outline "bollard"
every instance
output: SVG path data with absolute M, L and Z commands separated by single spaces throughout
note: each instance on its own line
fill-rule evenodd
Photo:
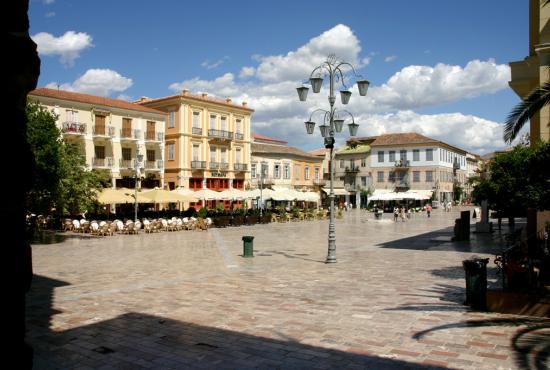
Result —
M 473 309 L 482 310 L 486 310 L 487 273 L 486 266 L 489 260 L 488 258 L 483 259 L 479 258 L 474 258 L 462 261 L 465 272 L 466 288 L 466 299 L 465 304 L 470 305 Z
M 254 237 L 252 236 L 244 236 L 242 237 L 243 243 L 243 257 L 250 258 L 250 257 L 254 257 L 253 254 L 253 241 Z

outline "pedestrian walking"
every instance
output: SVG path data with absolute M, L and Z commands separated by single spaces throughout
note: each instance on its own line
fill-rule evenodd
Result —
M 452 208 L 452 203 L 450 200 L 447 204 L 447 211 L 450 212 L 451 212 Z
M 429 219 L 431 214 L 432 208 L 431 203 L 430 205 L 429 203 L 426 207 L 427 215 Z
M 402 222 L 405 222 L 406 215 L 405 214 L 405 207 L 401 207 L 400 210 L 400 216 L 402 220 Z
M 399 211 L 397 207 L 394 207 L 393 213 L 394 217 L 394 221 L 397 222 L 398 217 L 399 213 Z

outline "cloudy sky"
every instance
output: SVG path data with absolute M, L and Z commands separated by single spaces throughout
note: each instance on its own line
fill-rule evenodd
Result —
M 450 2 L 438 0 L 408 1 L 348 1 L 344 3 L 317 1 L 245 1 L 235 2 L 211 1 L 207 3 L 160 0 L 154 3 L 142 1 L 97 1 L 30 0 L 31 35 L 37 44 L 42 63 L 39 85 L 129 100 L 143 96 L 158 97 L 174 94 L 185 88 L 195 93 L 204 92 L 239 103 L 245 100 L 254 110 L 252 131 L 285 140 L 305 150 L 322 147 L 322 140 L 317 130 L 314 136 L 306 135 L 303 123 L 315 108 L 329 109 L 327 85 L 319 94 L 309 93 L 307 102 L 298 102 L 296 88 L 308 79 L 311 71 L 331 54 L 354 66 L 358 74 L 372 82 L 367 97 L 360 97 L 354 84 L 355 78 L 351 70 L 344 68 L 344 81 L 354 92 L 349 105 L 343 107 L 337 99 L 336 107 L 350 112 L 358 123 L 360 136 L 413 131 L 480 154 L 503 148 L 502 123 L 518 99 L 508 86 L 510 75 L 509 62 L 524 59 L 528 50 L 528 5 L 526 1 L 469 0 Z M 338 144 L 347 138 L 347 133 L 338 135 Z M 313 119 L 320 123 L 322 116 L 314 115 Z

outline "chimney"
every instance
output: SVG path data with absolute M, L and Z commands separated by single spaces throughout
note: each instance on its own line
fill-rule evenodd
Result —
M 232 99 L 230 98 L 226 98 L 226 102 L 229 103 L 233 102 L 232 101 Z
M 184 89 L 181 91 L 181 95 L 184 96 L 188 95 L 189 91 L 188 89 Z
M 246 107 L 247 106 L 247 102 L 245 101 L 243 101 L 242 104 L 243 107 Z
M 203 99 L 206 99 L 208 95 L 208 93 L 203 92 L 201 95 Z

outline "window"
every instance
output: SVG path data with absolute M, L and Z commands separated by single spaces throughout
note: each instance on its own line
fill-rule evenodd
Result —
M 254 179 L 256 178 L 256 169 L 257 165 L 254 163 L 252 163 L 251 166 L 251 178 Z
M 274 166 L 273 172 L 273 176 L 275 179 L 279 179 L 281 175 L 281 167 L 280 163 L 275 163 Z
M 167 145 L 168 153 L 168 160 L 174 160 L 175 156 L 175 145 L 174 143 L 170 143 Z
M 352 160 L 349 160 L 349 167 L 350 169 L 354 169 L 355 167 L 355 162 L 352 158 Z
M 240 147 L 236 147 L 235 150 L 235 163 L 241 163 L 241 149 Z
M 361 186 L 364 188 L 368 187 L 367 186 L 367 177 L 365 176 L 361 176 Z
M 413 171 L 413 182 L 420 182 L 420 171 Z
M 388 180 L 390 182 L 395 182 L 396 175 L 395 171 L 391 171 L 390 173 L 389 171 Z
M 378 151 L 378 163 L 383 163 L 384 161 L 384 151 Z
M 340 160 L 340 168 L 345 168 L 345 161 L 344 160 Z
M 400 150 L 400 161 L 401 159 L 404 163 L 407 159 L 407 150 Z
M 228 130 L 227 129 L 226 124 L 227 120 L 226 117 L 222 116 L 221 118 L 220 125 L 220 129 L 224 131 Z
M 148 149 L 146 152 L 146 160 L 149 161 L 155 161 L 156 154 L 154 149 Z
M 366 158 L 361 158 L 361 167 L 366 167 Z
M 419 149 L 413 149 L 413 161 L 419 161 L 420 159 L 420 153 Z
M 220 162 L 223 163 L 227 163 L 227 149 L 224 147 L 221 148 Z
M 216 126 L 216 117 L 215 115 L 211 115 L 210 118 L 210 129 L 214 129 L 218 128 Z
M 426 171 L 426 182 L 433 182 L 433 171 Z
M 193 161 L 200 161 L 200 144 L 193 144 L 193 154 L 192 152 L 193 157 Z
M 290 179 L 290 164 L 288 163 L 284 163 L 283 168 L 283 178 L 286 179 Z
M 217 148 L 215 146 L 211 146 L 210 149 L 210 162 L 216 162 L 217 160 Z
M 389 151 L 389 161 L 391 162 L 395 162 L 395 151 L 391 150 L 393 151 Z
M 320 169 L 317 167 L 316 166 L 314 171 L 316 172 L 314 172 L 315 180 L 319 180 L 320 178 Z
M 99 159 L 104 159 L 105 157 L 105 146 L 95 146 L 94 149 L 95 153 L 95 157 Z
M 265 178 L 267 177 L 268 173 L 269 167 L 268 163 L 262 163 L 261 166 L 261 176 Z
M 66 112 L 67 118 L 67 122 L 72 123 L 78 123 L 78 111 L 74 110 L 67 110 Z
M 174 128 L 175 126 L 175 113 L 174 111 L 170 111 L 169 113 L 169 117 L 168 126 L 170 128 Z
M 305 180 L 309 180 L 310 178 L 310 169 L 307 165 L 304 170 L 304 174 Z
M 235 129 L 236 133 L 241 133 L 241 120 L 239 119 L 236 120 Z
M 200 120 L 200 113 L 198 112 L 193 112 L 193 119 L 192 123 L 194 128 L 199 128 L 201 127 Z
M 131 148 L 127 148 L 123 147 L 122 150 L 122 159 L 125 160 L 131 160 L 132 154 Z
M 294 176 L 296 180 L 300 180 L 302 178 L 301 173 L 301 166 L 299 165 L 295 165 L 295 176 Z
M 384 182 L 384 172 L 382 171 L 378 171 L 377 174 L 377 182 Z
M 433 161 L 433 150 L 432 148 L 428 148 L 427 150 L 426 148 L 426 161 Z

